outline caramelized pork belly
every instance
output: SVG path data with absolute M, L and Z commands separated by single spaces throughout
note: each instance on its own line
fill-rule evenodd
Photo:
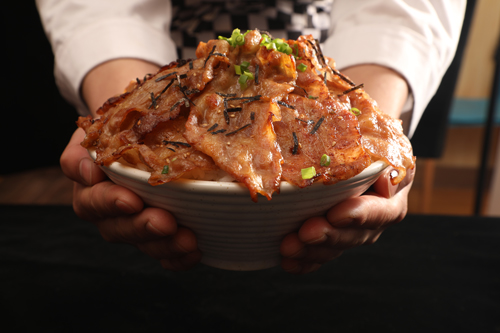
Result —
M 330 184 L 353 177 L 375 160 L 383 160 L 398 169 L 400 175 L 392 180 L 397 184 L 414 164 L 410 143 L 403 133 L 399 122 L 380 112 L 375 103 L 361 88 L 335 70 L 333 60 L 324 58 L 317 42 L 310 36 L 302 36 L 296 41 L 273 40 L 254 29 L 246 33 L 238 44 L 228 40 L 211 40 L 198 46 L 195 60 L 179 60 L 162 68 L 155 74 L 150 74 L 131 83 L 124 94 L 109 99 L 98 111 L 100 118 L 80 117 L 77 123 L 87 133 L 82 145 L 86 148 L 96 150 L 96 163 L 104 167 L 120 160 L 151 173 L 150 184 L 157 185 L 180 178 L 188 172 L 221 169 L 248 188 L 252 199 L 257 202 L 259 193 L 270 200 L 273 194 L 279 192 L 280 182 L 284 180 L 303 188 L 317 181 Z M 302 171 L 308 169 L 316 172 L 304 178 Z M 352 112 L 355 107 L 361 112 Z

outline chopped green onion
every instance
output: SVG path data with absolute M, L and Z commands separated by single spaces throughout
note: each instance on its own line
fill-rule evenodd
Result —
M 302 169 L 301 170 L 302 179 L 311 179 L 316 175 L 316 171 L 314 167 L 312 165 L 311 167 Z
M 163 168 L 162 172 L 160 173 L 163 174 L 168 174 L 169 172 L 169 165 L 165 165 Z
M 246 89 L 247 85 L 247 81 L 249 77 L 247 75 L 243 74 L 244 75 L 241 75 L 238 81 L 240 85 L 241 89 Z
M 253 80 L 254 79 L 254 75 L 250 72 L 248 71 L 244 71 L 243 75 L 246 75 L 248 78 L 249 79 Z
M 285 54 L 289 55 L 293 53 L 293 49 L 290 47 L 286 41 L 280 38 L 272 39 L 267 35 L 263 33 L 262 37 L 261 46 L 265 46 L 268 50 L 275 50 Z
M 306 65 L 302 63 L 300 63 L 297 67 L 297 69 L 301 71 L 302 72 L 303 72 L 307 69 L 307 65 Z
M 241 66 L 239 65 L 234 65 L 235 71 L 235 72 L 237 75 L 241 75 L 242 73 Z
M 320 165 L 325 167 L 330 165 L 331 158 L 329 158 L 331 157 L 325 154 L 323 154 L 320 161 Z
M 244 71 L 247 70 L 250 64 L 248 61 L 244 61 L 241 63 L 241 67 Z
M 356 116 L 357 116 L 361 115 L 361 111 L 358 109 L 354 107 L 350 109 L 350 112 L 354 114 Z
M 308 98 L 311 99 L 317 99 L 320 97 L 316 96 L 309 95 Z
M 226 40 L 232 47 L 236 47 L 238 45 L 242 46 L 245 42 L 245 36 L 248 32 L 248 30 L 245 34 L 241 34 L 240 29 L 234 29 L 230 38 L 225 37 L 221 36 L 218 37 L 219 40 Z

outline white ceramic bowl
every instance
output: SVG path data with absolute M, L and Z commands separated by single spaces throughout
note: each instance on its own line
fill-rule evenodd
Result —
M 316 183 L 311 186 L 301 189 L 287 182 L 282 182 L 280 192 L 269 201 L 260 195 L 258 203 L 252 202 L 248 189 L 240 183 L 181 179 L 158 186 L 152 186 L 148 184 L 149 173 L 116 162 L 108 167 L 103 167 L 104 171 L 112 181 L 131 190 L 141 197 L 147 205 L 166 209 L 176 217 L 178 224 L 189 228 L 196 234 L 199 248 L 203 254 L 201 262 L 207 265 L 228 270 L 255 270 L 268 268 L 278 265 L 281 259 L 279 251 L 280 243 L 284 236 L 298 229 L 307 218 L 322 215 L 332 206 L 348 198 L 358 196 L 369 188 L 386 167 L 385 163 L 379 161 L 372 164 L 362 172 L 353 178 L 331 185 Z M 96 152 L 90 152 L 94 159 Z

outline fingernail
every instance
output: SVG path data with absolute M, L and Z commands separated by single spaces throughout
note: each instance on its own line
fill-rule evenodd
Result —
M 153 225 L 149 220 L 146 224 L 146 229 L 151 232 L 158 235 L 162 236 L 166 236 L 166 235 L 155 227 Z
M 125 202 L 120 200 L 116 200 L 115 202 L 115 206 L 119 209 L 125 213 L 130 214 L 136 213 L 136 210 L 131 206 Z
M 322 243 L 327 240 L 327 235 L 324 234 L 318 238 L 306 241 L 305 243 L 310 245 Z
M 389 197 L 387 198 L 389 199 L 393 197 L 396 193 L 398 186 L 392 184 L 392 180 L 397 177 L 398 177 L 399 173 L 397 170 L 392 170 L 390 173 L 390 177 L 391 181 L 389 182 L 388 183 L 388 190 L 387 192 Z
M 82 179 L 88 186 L 92 185 L 92 164 L 93 162 L 88 158 L 84 158 L 80 161 L 79 168 L 79 172 Z

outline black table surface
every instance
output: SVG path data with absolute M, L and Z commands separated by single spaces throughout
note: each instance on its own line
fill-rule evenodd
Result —
M 279 267 L 260 271 L 244 272 L 227 271 L 200 265 L 187 272 L 171 272 L 163 270 L 157 262 L 128 245 L 106 243 L 94 226 L 77 218 L 69 206 L 0 206 L 0 227 L 1 327 L 11 327 L 13 332 L 33 331 L 62 332 L 133 332 L 156 331 L 183 332 L 356 332 L 374 331 L 393 332 L 500 332 L 500 219 L 472 217 L 408 215 L 403 222 L 386 230 L 377 243 L 346 251 L 341 257 L 309 275 L 296 276 L 285 273 Z

